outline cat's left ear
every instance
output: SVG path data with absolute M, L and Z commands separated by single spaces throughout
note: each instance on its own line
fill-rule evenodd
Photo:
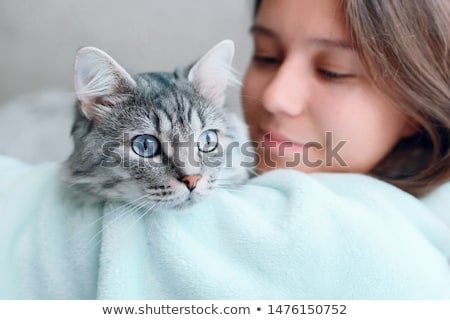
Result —
M 211 49 L 193 65 L 188 74 L 188 80 L 192 82 L 200 93 L 206 97 L 212 100 L 215 105 L 222 106 L 225 101 L 225 94 L 229 81 L 236 81 L 232 73 L 232 61 L 234 54 L 234 43 L 230 40 L 224 40 Z
M 90 120 L 97 120 L 109 112 L 115 104 L 126 99 L 126 95 L 130 90 L 136 86 L 136 82 L 127 71 L 116 62 L 116 61 L 103 51 L 94 47 L 84 47 L 77 52 L 75 60 L 74 73 L 74 83 L 80 109 L 84 116 Z

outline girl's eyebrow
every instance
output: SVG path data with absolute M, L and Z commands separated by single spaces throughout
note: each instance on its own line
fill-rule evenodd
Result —
M 278 35 L 272 30 L 267 28 L 260 25 L 256 25 L 256 24 L 251 26 L 250 30 L 249 30 L 251 34 L 259 34 L 274 38 L 278 38 Z
M 306 41 L 311 45 L 323 48 L 334 48 L 348 50 L 354 50 L 354 46 L 348 41 L 343 39 L 339 39 L 317 38 L 311 38 Z M 280 39 L 276 32 L 270 29 L 260 25 L 254 24 L 250 29 L 250 33 L 255 34 L 263 35 L 271 38 Z
M 334 48 L 348 50 L 354 50 L 354 48 L 350 42 L 346 40 L 339 39 L 335 39 L 315 38 L 310 38 L 312 39 L 308 39 L 308 43 L 320 47 L 330 48 Z

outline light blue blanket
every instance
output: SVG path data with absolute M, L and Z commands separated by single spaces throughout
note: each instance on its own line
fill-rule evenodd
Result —
M 334 299 L 450 299 L 450 293 L 450 184 L 445 185 L 424 200 L 419 200 L 383 182 L 358 174 L 305 174 L 285 170 L 275 171 L 252 180 L 237 191 L 218 190 L 209 199 L 184 211 L 170 211 L 142 216 L 142 212 L 131 211 L 120 204 L 84 205 L 65 196 L 58 181 L 58 164 L 29 166 L 8 158 L 0 158 L 0 298 L 41 299 Z

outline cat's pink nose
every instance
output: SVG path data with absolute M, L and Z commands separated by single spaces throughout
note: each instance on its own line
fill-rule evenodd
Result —
M 197 181 L 198 182 L 201 178 L 203 176 L 199 175 L 187 175 L 180 178 L 179 181 L 183 182 L 191 192 L 196 188 Z

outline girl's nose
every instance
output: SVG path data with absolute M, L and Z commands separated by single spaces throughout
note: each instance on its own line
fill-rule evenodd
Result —
M 280 66 L 264 91 L 262 98 L 263 106 L 272 114 L 281 113 L 294 117 L 299 116 L 307 107 L 309 100 L 307 82 L 307 74 L 298 63 L 292 62 L 285 60 Z

